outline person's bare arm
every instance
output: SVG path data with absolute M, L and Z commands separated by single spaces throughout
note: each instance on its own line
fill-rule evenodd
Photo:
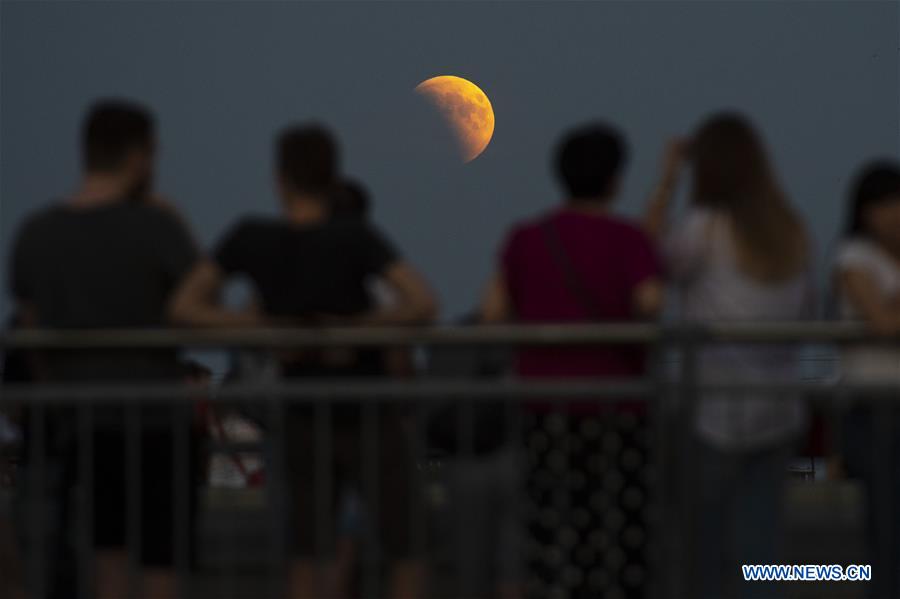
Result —
M 643 281 L 636 286 L 632 294 L 632 308 L 634 313 L 638 318 L 650 320 L 654 319 L 659 316 L 662 310 L 664 302 L 664 287 L 662 281 L 656 277 L 652 277 Z
M 891 302 L 883 296 L 871 275 L 863 269 L 853 268 L 846 268 L 838 272 L 838 284 L 852 305 L 862 316 L 874 332 L 880 335 L 892 336 L 900 334 L 900 305 L 896 302 Z
M 668 218 L 669 209 L 674 192 L 677 186 L 679 174 L 683 163 L 686 150 L 686 142 L 681 139 L 673 139 L 668 144 L 664 154 L 662 172 L 658 181 L 651 193 L 644 213 L 643 224 L 645 230 L 652 238 L 658 238 L 664 233 Z
M 488 324 L 505 322 L 511 320 L 513 316 L 513 312 L 506 284 L 502 274 L 497 272 L 489 282 L 482 299 L 479 312 L 481 322 Z
M 389 267 L 383 274 L 383 279 L 396 295 L 396 300 L 392 305 L 380 308 L 362 317 L 361 324 L 368 325 L 381 325 L 426 324 L 431 322 L 436 318 L 438 310 L 438 303 L 436 297 L 424 277 L 414 268 L 410 264 L 403 262 L 397 262 Z
M 185 278 L 170 300 L 168 308 L 168 318 L 172 324 L 199 327 L 237 327 L 260 326 L 264 321 L 258 312 L 249 310 L 242 312 L 229 310 L 221 306 L 219 299 L 223 283 L 222 272 L 216 264 L 208 260 L 201 260 Z

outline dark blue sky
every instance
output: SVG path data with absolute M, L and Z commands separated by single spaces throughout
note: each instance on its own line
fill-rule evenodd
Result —
M 651 186 L 662 144 L 669 135 L 685 133 L 710 110 L 737 107 L 756 120 L 770 145 L 788 191 L 810 221 L 824 257 L 837 227 L 849 174 L 871 156 L 898 155 L 900 134 L 898 74 L 898 5 L 893 2 L 786 2 L 761 0 L 740 2 L 274 2 L 1 2 L 0 15 L 0 275 L 14 229 L 26 213 L 74 188 L 78 170 L 77 133 L 82 110 L 95 97 L 111 94 L 142 99 L 158 112 L 162 145 L 159 187 L 179 204 L 205 243 L 212 243 L 238 214 L 276 210 L 271 181 L 271 138 L 278 128 L 291 121 L 315 119 L 332 125 L 342 139 L 347 171 L 368 183 L 376 201 L 376 219 L 439 288 L 447 317 L 460 314 L 474 303 L 508 225 L 551 206 L 560 196 L 549 169 L 550 148 L 563 129 L 588 119 L 603 118 L 619 124 L 631 140 L 632 156 L 619 209 L 635 213 Z M 411 89 L 424 78 L 448 73 L 471 79 L 489 95 L 497 116 L 494 140 L 482 156 L 468 165 L 458 164 L 438 122 L 417 101 Z

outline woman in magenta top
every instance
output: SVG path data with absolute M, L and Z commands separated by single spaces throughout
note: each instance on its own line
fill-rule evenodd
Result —
M 602 321 L 620 322 L 643 319 L 656 312 L 660 267 L 655 248 L 642 230 L 632 223 L 609 213 L 606 204 L 580 205 L 571 203 L 533 221 L 517 226 L 508 238 L 501 255 L 502 278 L 515 321 L 526 323 L 564 323 Z M 528 349 L 519 354 L 518 374 L 531 377 L 588 376 L 621 378 L 639 376 L 644 372 L 644 350 L 635 347 L 618 346 L 614 347 L 562 348 L 549 347 Z M 560 254 L 569 262 L 570 276 L 558 261 Z M 572 274 L 582 282 L 572 284 L 567 281 Z M 551 250 L 550 243 L 557 243 L 561 254 Z
M 627 403 L 628 409 L 601 410 L 598 402 L 584 401 L 561 404 L 549 400 L 527 411 L 525 437 L 531 470 L 527 476 L 532 554 L 528 570 L 535 575 L 529 584 L 529 596 L 606 596 L 643 597 L 647 576 L 644 550 L 647 531 L 644 516 L 647 490 L 646 471 L 648 428 L 643 404 Z M 654 245 L 639 226 L 611 213 L 626 152 L 621 136 L 609 126 L 591 125 L 567 134 L 557 151 L 555 168 L 568 197 L 562 207 L 514 228 L 501 248 L 499 268 L 481 303 L 485 322 L 554 323 L 620 322 L 655 318 L 662 306 L 661 266 Z M 645 374 L 645 350 L 634 346 L 531 347 L 519 350 L 516 370 L 521 377 L 538 378 L 582 377 L 631 378 Z M 602 550 L 596 542 L 599 538 L 609 539 Z

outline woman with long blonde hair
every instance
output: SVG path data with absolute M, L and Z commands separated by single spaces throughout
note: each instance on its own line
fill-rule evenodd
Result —
M 682 320 L 698 323 L 720 321 L 791 321 L 810 317 L 812 310 L 810 243 L 801 219 L 787 200 L 756 131 L 743 116 L 725 112 L 703 122 L 689 142 L 673 141 L 667 150 L 663 173 L 646 212 L 646 226 L 660 243 L 670 283 L 680 294 Z M 698 541 L 696 597 L 775 597 L 778 590 L 763 583 L 740 581 L 740 564 L 771 564 L 777 559 L 781 489 L 793 441 L 803 428 L 805 417 L 800 401 L 757 392 L 734 395 L 702 393 L 698 401 L 694 426 L 698 459 L 690 464 L 696 475 Z M 701 382 L 719 383 L 788 381 L 797 376 L 796 348 L 773 345 L 720 344 L 701 350 L 698 363 Z M 686 213 L 675 226 L 666 227 L 668 210 L 683 161 L 689 163 L 692 174 L 690 200 Z

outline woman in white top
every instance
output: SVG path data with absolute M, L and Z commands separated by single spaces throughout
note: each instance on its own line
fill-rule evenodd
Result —
M 809 240 L 801 219 L 791 207 L 777 181 L 762 144 L 751 125 L 742 116 L 721 113 L 702 124 L 689 143 L 673 142 L 668 149 L 662 178 L 649 205 L 646 217 L 647 228 L 659 240 L 671 284 L 679 290 L 682 319 L 692 322 L 729 321 L 789 321 L 810 317 L 812 311 Z M 734 580 L 742 564 L 773 563 L 777 557 L 782 484 L 792 443 L 804 425 L 804 413 L 800 401 L 771 394 L 702 394 L 696 409 L 697 460 L 694 466 L 697 478 L 698 572 L 695 582 L 700 597 L 776 597 L 777 588 Z M 774 382 L 794 379 L 797 372 L 797 349 L 786 346 L 722 344 L 702 349 L 698 359 L 700 380 L 707 383 Z M 680 223 L 667 227 L 670 200 L 683 160 L 689 159 L 692 175 L 691 203 Z
M 846 235 L 837 252 L 834 272 L 839 314 L 843 320 L 864 322 L 873 333 L 895 339 L 878 344 L 850 346 L 842 354 L 842 373 L 845 380 L 854 383 L 886 383 L 900 386 L 900 345 L 895 341 L 900 333 L 900 163 L 879 162 L 866 167 L 856 181 L 852 190 Z M 867 488 L 867 510 L 873 579 L 869 589 L 871 597 L 900 597 L 900 524 L 896 507 L 900 499 L 900 410 L 891 404 L 866 402 L 864 397 L 857 397 L 844 422 L 844 462 L 849 475 L 862 478 Z M 887 526 L 886 517 L 893 517 L 893 526 Z

